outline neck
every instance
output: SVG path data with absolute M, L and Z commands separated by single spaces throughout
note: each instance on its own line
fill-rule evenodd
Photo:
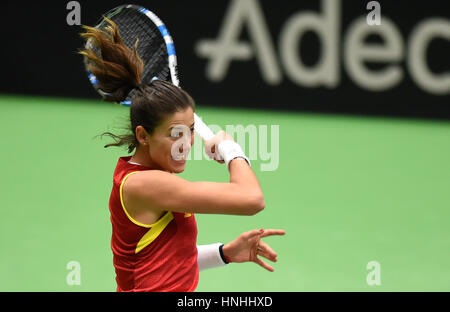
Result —
M 151 169 L 156 169 L 166 171 L 158 166 L 159 165 L 155 164 L 150 155 L 149 150 L 139 145 L 136 149 L 135 153 L 131 158 L 129 161 L 132 162 L 148 167 Z
M 141 147 L 143 146 L 137 146 L 136 149 L 135 154 L 131 157 L 130 161 L 148 167 L 152 168 L 155 166 L 154 165 L 149 154 L 148 150 L 146 151 Z

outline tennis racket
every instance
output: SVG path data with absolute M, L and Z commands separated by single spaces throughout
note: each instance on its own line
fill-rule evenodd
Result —
M 104 16 L 116 23 L 124 43 L 132 50 L 137 39 L 139 43 L 137 48 L 138 54 L 144 63 L 144 69 L 142 77 L 142 83 L 150 83 L 154 78 L 171 82 L 176 86 L 180 87 L 177 65 L 177 59 L 173 40 L 167 28 L 158 16 L 146 8 L 136 5 L 129 4 L 119 6 L 105 13 Z M 204 140 L 208 140 L 214 137 L 214 134 L 206 124 L 194 112 L 195 126 L 195 130 Z M 93 86 L 102 97 L 109 95 L 98 88 L 97 78 L 93 74 L 88 71 L 88 77 Z M 127 106 L 131 106 L 131 100 L 136 91 L 132 90 L 121 104 Z M 108 25 L 104 17 L 96 27 L 104 30 Z M 86 44 L 97 53 L 96 49 L 89 40 Z

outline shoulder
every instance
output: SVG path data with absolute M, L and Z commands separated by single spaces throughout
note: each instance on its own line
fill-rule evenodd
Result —
M 170 188 L 173 190 L 179 183 L 183 181 L 187 181 L 171 173 L 160 170 L 144 170 L 142 171 L 136 171 L 131 173 L 124 177 L 122 183 L 123 187 L 123 191 L 127 193 L 130 196 L 143 196 L 147 197 L 153 195 L 161 194 L 164 189 Z
M 129 183 L 131 187 L 140 183 L 158 183 L 163 182 L 168 179 L 172 179 L 176 177 L 175 175 L 165 171 L 159 170 L 142 170 L 140 171 L 134 171 L 129 173 L 127 179 L 126 178 L 128 185 Z

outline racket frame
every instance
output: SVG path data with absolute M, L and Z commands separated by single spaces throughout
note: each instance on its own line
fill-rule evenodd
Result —
M 166 46 L 168 57 L 168 64 L 170 71 L 171 81 L 175 86 L 180 87 L 180 82 L 178 76 L 176 51 L 173 40 L 167 28 L 161 19 L 153 12 L 141 6 L 130 4 L 126 4 L 114 8 L 107 12 L 104 16 L 110 18 L 119 13 L 123 9 L 134 9 L 149 18 L 157 27 L 166 44 Z M 211 130 L 196 113 L 194 113 L 195 129 L 202 139 L 209 140 L 215 136 Z M 94 74 L 88 72 L 88 77 L 91 83 L 99 94 L 103 97 L 108 96 L 108 94 L 97 87 L 98 81 Z M 131 101 L 128 100 L 120 102 L 121 105 L 127 106 L 131 106 Z M 104 21 L 103 17 L 96 27 L 99 27 Z

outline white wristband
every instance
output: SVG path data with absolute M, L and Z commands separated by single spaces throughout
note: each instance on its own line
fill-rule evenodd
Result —
M 251 165 L 250 160 L 246 157 L 240 145 L 235 142 L 231 140 L 223 140 L 218 146 L 218 151 L 220 156 L 222 157 L 226 164 L 228 169 L 229 169 L 229 163 L 234 159 L 239 157 L 245 159 L 249 165 L 250 167 Z
M 221 243 L 214 243 L 216 244 L 201 245 L 197 245 L 198 257 L 197 261 L 200 271 L 207 269 L 223 266 L 227 264 L 222 257 L 221 252 L 220 254 L 220 249 L 223 244 Z

